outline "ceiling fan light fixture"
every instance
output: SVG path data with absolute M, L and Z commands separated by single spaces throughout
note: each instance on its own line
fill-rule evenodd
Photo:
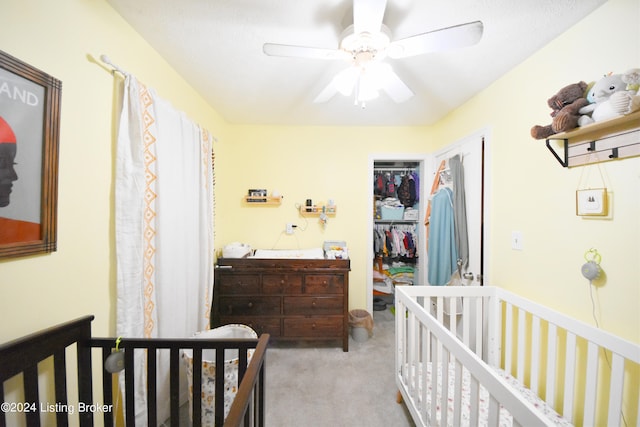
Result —
M 358 60 L 358 56 L 365 55 L 369 55 L 371 60 L 382 60 L 386 55 L 386 49 L 389 45 L 391 40 L 391 32 L 383 23 L 381 29 L 378 33 L 372 34 L 368 32 L 354 33 L 354 25 L 349 26 L 341 35 L 340 49 L 350 54 L 354 60 Z
M 353 89 L 357 82 L 359 77 L 359 72 L 358 68 L 354 67 L 349 67 L 336 75 L 333 80 L 333 83 L 340 94 L 344 96 L 349 96 L 353 93 Z
M 364 107 L 364 102 L 376 99 L 379 95 L 380 82 L 376 81 L 376 76 L 371 74 L 366 70 L 362 70 L 358 78 L 356 85 L 356 93 L 354 103 L 356 105 L 360 104 Z
M 483 34 L 483 25 L 481 21 L 475 21 L 413 35 L 402 39 L 392 41 L 390 29 L 382 22 L 388 0 L 353 0 L 353 25 L 346 28 L 341 35 L 339 46 L 333 49 L 294 45 L 267 43 L 263 45 L 264 54 L 275 56 L 323 59 L 323 60 L 344 59 L 352 63 L 348 68 L 335 75 L 328 85 L 315 97 L 314 103 L 326 102 L 339 93 L 344 96 L 351 96 L 355 90 L 355 104 L 365 107 L 365 101 L 376 98 L 382 89 L 395 103 L 402 103 L 414 96 L 413 92 L 393 70 L 390 65 L 382 62 L 384 58 L 397 59 L 474 45 L 479 42 Z

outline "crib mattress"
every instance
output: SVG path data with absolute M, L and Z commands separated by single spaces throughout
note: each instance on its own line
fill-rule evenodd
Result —
M 514 377 L 501 369 L 493 368 L 495 372 L 520 394 L 524 400 L 530 403 L 535 407 L 546 417 L 557 426 L 562 427 L 573 426 L 543 400 L 522 384 Z M 471 384 L 469 371 L 463 368 L 463 375 L 461 387 L 462 391 L 461 420 L 461 426 L 470 426 L 470 396 Z M 453 426 L 454 414 L 455 363 L 448 363 L 448 405 L 447 426 Z M 487 426 L 488 419 L 489 397 L 488 391 L 481 384 L 479 395 L 479 426 Z M 428 389 L 426 395 L 426 402 L 427 408 L 431 408 L 431 400 L 433 395 L 432 378 L 432 363 L 427 363 L 426 381 Z M 511 427 L 513 423 L 513 418 L 506 408 L 500 407 L 500 427 Z M 442 379 L 441 365 L 438 365 L 437 374 L 437 402 L 441 401 Z M 419 364 L 417 376 L 420 380 L 418 386 L 422 397 L 422 364 Z M 435 425 L 441 426 L 441 412 L 438 406 Z M 418 410 L 422 412 L 422 402 L 417 402 Z M 405 365 L 405 370 L 409 367 Z

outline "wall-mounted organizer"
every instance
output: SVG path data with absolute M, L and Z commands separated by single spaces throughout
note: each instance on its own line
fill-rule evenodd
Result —
M 303 216 L 321 216 L 323 213 L 328 216 L 336 216 L 337 206 L 335 205 L 314 205 L 310 206 L 304 205 L 299 205 L 299 213 Z
M 282 201 L 282 196 L 244 196 L 244 202 L 249 205 L 256 206 L 279 206 Z
M 567 132 L 555 134 L 546 139 L 546 146 L 563 167 L 572 167 L 636 156 L 640 156 L 640 110 L 631 114 L 605 121 L 595 123 Z
M 247 191 L 248 195 L 244 196 L 244 203 L 259 206 L 273 206 L 280 205 L 282 200 L 282 196 L 275 190 L 270 197 L 266 189 L 250 189 Z

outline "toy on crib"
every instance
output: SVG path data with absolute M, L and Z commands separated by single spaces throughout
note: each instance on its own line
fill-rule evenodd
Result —
M 581 115 L 578 121 L 579 126 L 583 126 L 589 124 L 610 119 L 621 116 L 630 106 L 632 96 L 627 93 L 627 84 L 623 79 L 623 74 L 615 74 L 609 73 L 595 83 L 595 85 L 589 90 L 588 99 L 592 102 L 579 110 Z M 630 76 L 634 75 L 631 72 Z
M 589 86 L 583 81 L 565 86 L 557 92 L 557 93 L 547 100 L 547 104 L 553 110 L 550 114 L 552 118 L 552 123 L 545 126 L 536 125 L 531 128 L 531 136 L 536 139 L 544 139 L 554 134 L 575 129 L 578 125 L 578 120 L 580 116 L 579 110 L 590 103 L 586 98 L 587 92 Z

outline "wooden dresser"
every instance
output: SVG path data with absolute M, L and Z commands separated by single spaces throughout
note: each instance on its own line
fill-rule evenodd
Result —
M 346 260 L 227 258 L 219 258 L 215 269 L 214 302 L 212 310 L 212 327 L 235 323 L 245 324 L 253 328 L 258 334 L 269 333 L 274 340 L 342 340 L 343 351 L 348 351 L 348 296 L 350 261 Z

